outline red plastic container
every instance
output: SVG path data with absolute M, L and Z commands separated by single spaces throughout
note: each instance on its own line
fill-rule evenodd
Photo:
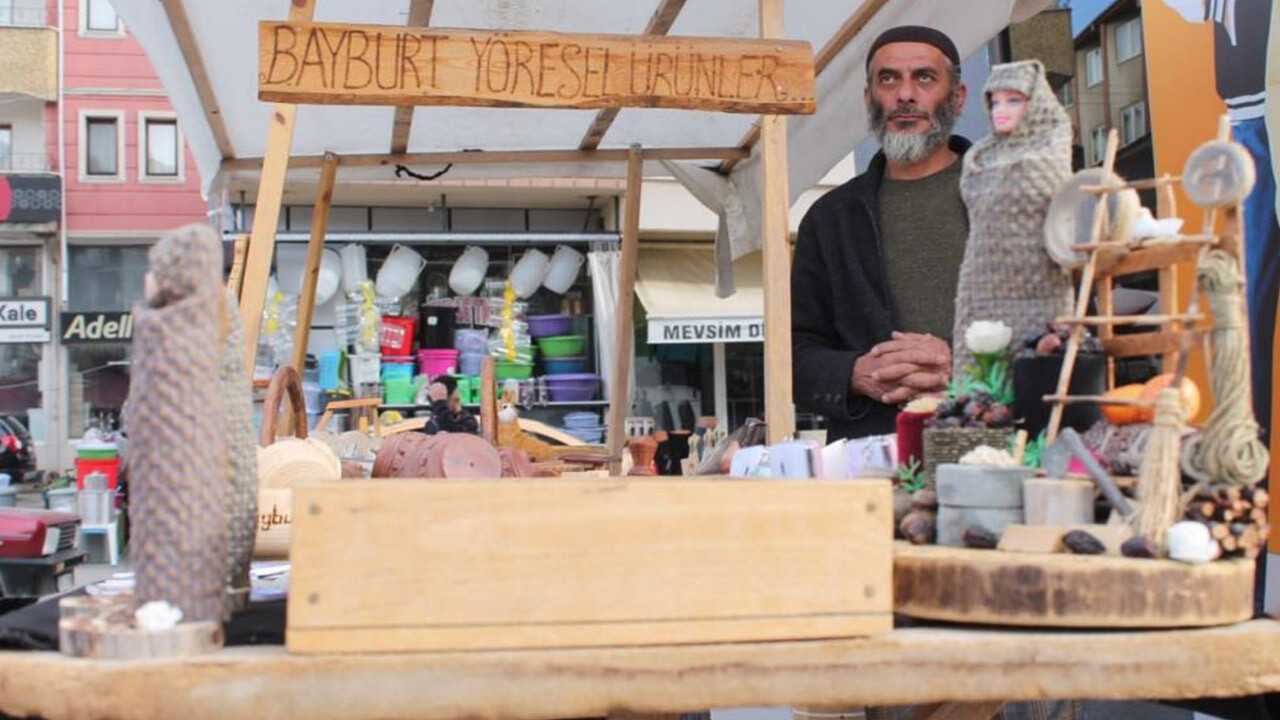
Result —
M 416 336 L 417 318 L 412 318 L 389 316 L 383 316 L 380 338 L 381 352 L 383 356 L 408 356 L 412 354 L 412 348 Z
M 913 457 L 923 464 L 924 459 L 923 444 L 924 422 L 935 414 L 933 413 L 900 412 L 896 418 L 896 430 L 898 465 L 903 466 L 909 466 Z
M 108 489 L 117 489 L 120 461 L 119 457 L 106 459 L 87 459 L 77 458 L 75 461 L 78 489 L 83 490 L 85 477 L 94 472 L 102 472 L 108 476 Z

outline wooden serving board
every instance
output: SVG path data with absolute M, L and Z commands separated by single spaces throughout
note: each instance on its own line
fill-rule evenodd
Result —
M 1237 559 L 1194 565 L 1171 561 L 1063 554 L 1032 555 L 989 550 L 910 545 L 899 541 L 894 548 L 894 612 L 924 619 L 963 623 L 1037 627 L 1108 628 L 1162 628 L 1228 625 L 1248 620 L 1253 616 L 1254 560 Z
M 853 637 L 891 630 L 891 491 L 888 481 L 814 482 L 720 479 L 676 480 L 608 478 L 599 480 L 440 481 L 412 480 L 326 483 L 297 488 L 286 645 L 292 653 L 386 652 L 619 646 Z

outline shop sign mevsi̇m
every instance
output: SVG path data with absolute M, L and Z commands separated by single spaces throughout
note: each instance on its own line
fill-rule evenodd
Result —
M 660 317 L 648 316 L 648 344 L 763 342 L 763 318 L 759 316 L 749 317 L 708 317 L 704 316 L 684 317 Z
M 62 312 L 60 318 L 62 344 L 69 345 L 104 343 L 126 343 L 131 341 L 133 325 L 131 312 Z
M 41 343 L 50 341 L 51 313 L 51 299 L 47 297 L 2 297 L 0 301 L 0 343 Z

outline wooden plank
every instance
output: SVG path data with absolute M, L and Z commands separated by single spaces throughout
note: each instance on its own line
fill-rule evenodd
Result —
M 1117 628 L 1192 627 L 1235 624 L 1252 618 L 1255 561 L 1240 559 L 1193 565 L 1173 561 L 1061 554 L 1035 555 L 935 546 L 913 546 L 898 541 L 894 554 L 894 612 L 927 619 L 955 622 L 1034 627 Z
M 392 140 L 389 151 L 394 154 L 401 154 L 406 153 L 413 120 L 414 107 L 396 107 L 393 122 Z M 424 27 L 429 26 L 434 0 L 411 0 L 408 22 L 407 27 Z
M 203 56 L 182 0 L 160 0 L 196 91 L 202 109 L 222 158 L 231 158 L 235 156 L 234 148 L 225 125 L 217 98 L 213 91 Z
M 481 392 L 480 425 L 482 437 L 491 444 L 497 444 L 498 438 L 498 392 L 496 376 L 496 359 L 491 355 L 486 354 L 482 359 L 481 374 Z
M 1159 312 L 1169 315 L 1178 313 L 1177 292 L 1180 268 L 1176 265 L 1162 267 L 1158 270 Z M 1157 215 L 1162 219 L 1177 217 L 1177 202 L 1174 182 L 1161 184 L 1157 191 Z M 1171 372 L 1178 366 L 1180 354 L 1184 349 L 1181 344 L 1172 348 L 1165 347 L 1160 351 L 1162 355 L 1162 367 L 1165 372 Z M 1163 328 L 1165 334 L 1177 331 L 1176 326 L 1171 322 Z M 1172 179 L 1171 175 L 1165 174 L 1161 179 Z
M 643 34 L 648 35 L 661 36 L 667 34 L 687 0 L 661 0 L 659 5 L 650 19 Z M 593 150 L 597 148 L 620 111 L 620 108 L 605 108 L 598 112 L 579 146 L 582 150 Z
M 815 73 L 820 75 L 835 58 L 890 0 L 866 0 L 860 4 L 818 53 L 815 60 Z M 756 145 L 760 138 L 760 123 L 755 123 L 739 142 L 738 146 L 748 151 Z M 741 159 L 731 158 L 723 161 L 720 166 L 720 171 L 726 173 L 732 170 Z
M 1280 623 L 1262 618 L 1226 628 L 1156 631 L 1083 631 L 917 627 L 860 639 L 505 652 L 322 656 L 290 654 L 281 646 L 230 647 L 209 657 L 167 661 L 90 662 L 50 652 L 0 652 L 0 676 L 7 680 L 0 707 L 4 715 L 62 720 L 111 717 L 120 720 L 256 720 L 267 717 L 331 720 L 426 718 L 434 720 L 534 720 L 604 716 L 620 708 L 639 713 L 679 713 L 693 707 L 830 707 L 1056 699 L 1183 699 L 1244 696 L 1280 691 Z
M 1104 274 L 1099 279 L 1097 285 L 1097 310 L 1099 315 L 1106 317 L 1114 315 L 1114 303 L 1112 278 Z M 1105 387 L 1108 391 L 1115 387 L 1115 359 L 1111 356 L 1106 356 Z M 1099 329 L 1099 337 L 1105 347 L 1106 343 L 1115 336 L 1114 323 L 1101 323 Z
M 1157 325 L 1175 322 L 1179 323 L 1194 322 L 1203 320 L 1204 316 L 1197 313 L 1190 313 L 1186 314 L 1162 315 L 1135 315 L 1105 316 L 1101 315 L 1084 317 L 1059 317 L 1054 320 L 1056 324 L 1104 327 L 1118 325 L 1134 326 L 1149 325 Z
M 789 217 L 790 203 L 788 171 L 787 127 L 785 118 L 775 115 L 767 115 L 761 119 L 762 147 L 762 238 L 765 308 L 764 330 L 765 334 L 765 409 L 768 443 L 773 444 L 792 438 L 795 430 L 795 408 L 793 400 L 791 343 L 790 240 Z M 759 0 L 760 31 L 762 38 L 784 37 L 784 0 Z
M 339 158 L 336 154 L 326 152 L 314 203 L 307 257 L 298 301 L 297 322 L 294 338 L 291 364 L 300 374 L 304 373 L 309 336 L 315 305 L 315 295 L 319 269 L 324 246 Z M 289 433 L 297 420 L 291 411 L 286 413 L 286 427 Z
M 777 39 L 767 41 L 726 38 L 664 37 L 441 29 L 422 30 L 391 26 L 265 21 L 259 24 L 259 100 L 317 104 L 408 105 L 577 108 L 652 107 L 741 112 L 808 114 L 816 109 L 812 50 L 807 42 Z
M 1166 267 L 1174 264 L 1195 261 L 1201 249 L 1200 244 L 1170 244 L 1151 246 L 1132 251 L 1109 268 L 1099 271 L 1099 277 L 1114 277 Z
M 349 167 L 409 165 L 418 164 L 478 164 L 626 162 L 629 150 L 517 150 L 513 151 L 439 152 L 431 153 L 343 155 L 342 164 Z M 690 147 L 686 148 L 659 148 L 644 150 L 642 154 L 645 160 L 711 160 L 749 157 L 749 150 L 735 147 Z M 250 171 L 261 170 L 263 159 L 253 157 L 224 161 L 221 166 L 222 172 Z M 319 168 L 323 163 L 322 156 L 299 156 L 290 159 L 290 166 L 296 169 Z
M 322 483 L 296 487 L 287 644 L 291 652 L 315 653 L 607 646 L 798 639 L 864 635 L 890 631 L 891 491 L 888 481 L 803 483 L 729 479 L 661 481 L 616 479 L 609 481 L 399 481 Z
M 268 126 L 267 148 L 262 162 L 254 217 L 240 298 L 240 310 L 245 336 L 246 367 L 254 368 L 257 347 L 281 206 L 292 145 L 296 106 L 277 102 L 272 108 Z M 316 0 L 291 0 L 289 14 L 290 22 L 307 22 L 313 17 Z
M 631 375 L 633 360 L 634 332 L 634 290 L 638 259 L 640 209 L 643 180 L 643 158 L 639 146 L 633 146 L 629 151 L 625 197 L 625 214 L 622 231 L 619 287 L 616 312 L 613 365 L 610 377 L 607 447 L 611 458 L 610 471 L 615 474 L 621 474 L 621 455 L 626 441 L 625 424 L 631 405 Z
M 919 707 L 910 715 L 910 720 L 991 720 L 1000 710 L 1004 703 L 997 701 L 989 701 L 978 703 L 950 703 L 932 704 Z
M 235 297 L 239 297 L 243 283 L 249 240 L 249 235 L 242 235 L 235 236 L 233 244 L 233 255 L 232 266 L 228 274 L 227 288 Z
M 1170 353 L 1176 354 L 1183 345 L 1195 342 L 1196 331 L 1177 331 L 1173 332 L 1143 333 L 1117 336 L 1104 342 L 1104 351 L 1108 356 L 1118 358 L 1157 355 L 1167 358 Z

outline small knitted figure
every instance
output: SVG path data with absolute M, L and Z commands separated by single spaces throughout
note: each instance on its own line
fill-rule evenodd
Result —
M 228 514 L 230 491 L 226 427 L 219 380 L 222 340 L 221 245 L 208 226 L 190 225 L 165 236 L 150 249 L 145 301 L 134 305 L 133 371 L 129 396 L 131 505 L 133 528 L 130 553 L 136 574 L 136 598 L 140 605 L 150 601 L 166 601 L 182 610 L 184 621 L 220 621 L 226 617 L 229 550 Z
M 960 377 L 971 356 L 962 343 L 966 328 L 977 320 L 1002 321 L 1013 330 L 1013 338 L 1022 338 L 1059 316 L 1071 313 L 1071 282 L 1067 273 L 1050 258 L 1044 247 L 1043 230 L 1047 209 L 1055 191 L 1071 174 L 1071 123 L 1048 84 L 1040 61 L 1026 61 L 994 66 L 983 91 L 995 132 L 977 143 L 965 156 L 960 189 L 968 209 L 970 230 L 959 277 L 954 328 L 953 377 Z

